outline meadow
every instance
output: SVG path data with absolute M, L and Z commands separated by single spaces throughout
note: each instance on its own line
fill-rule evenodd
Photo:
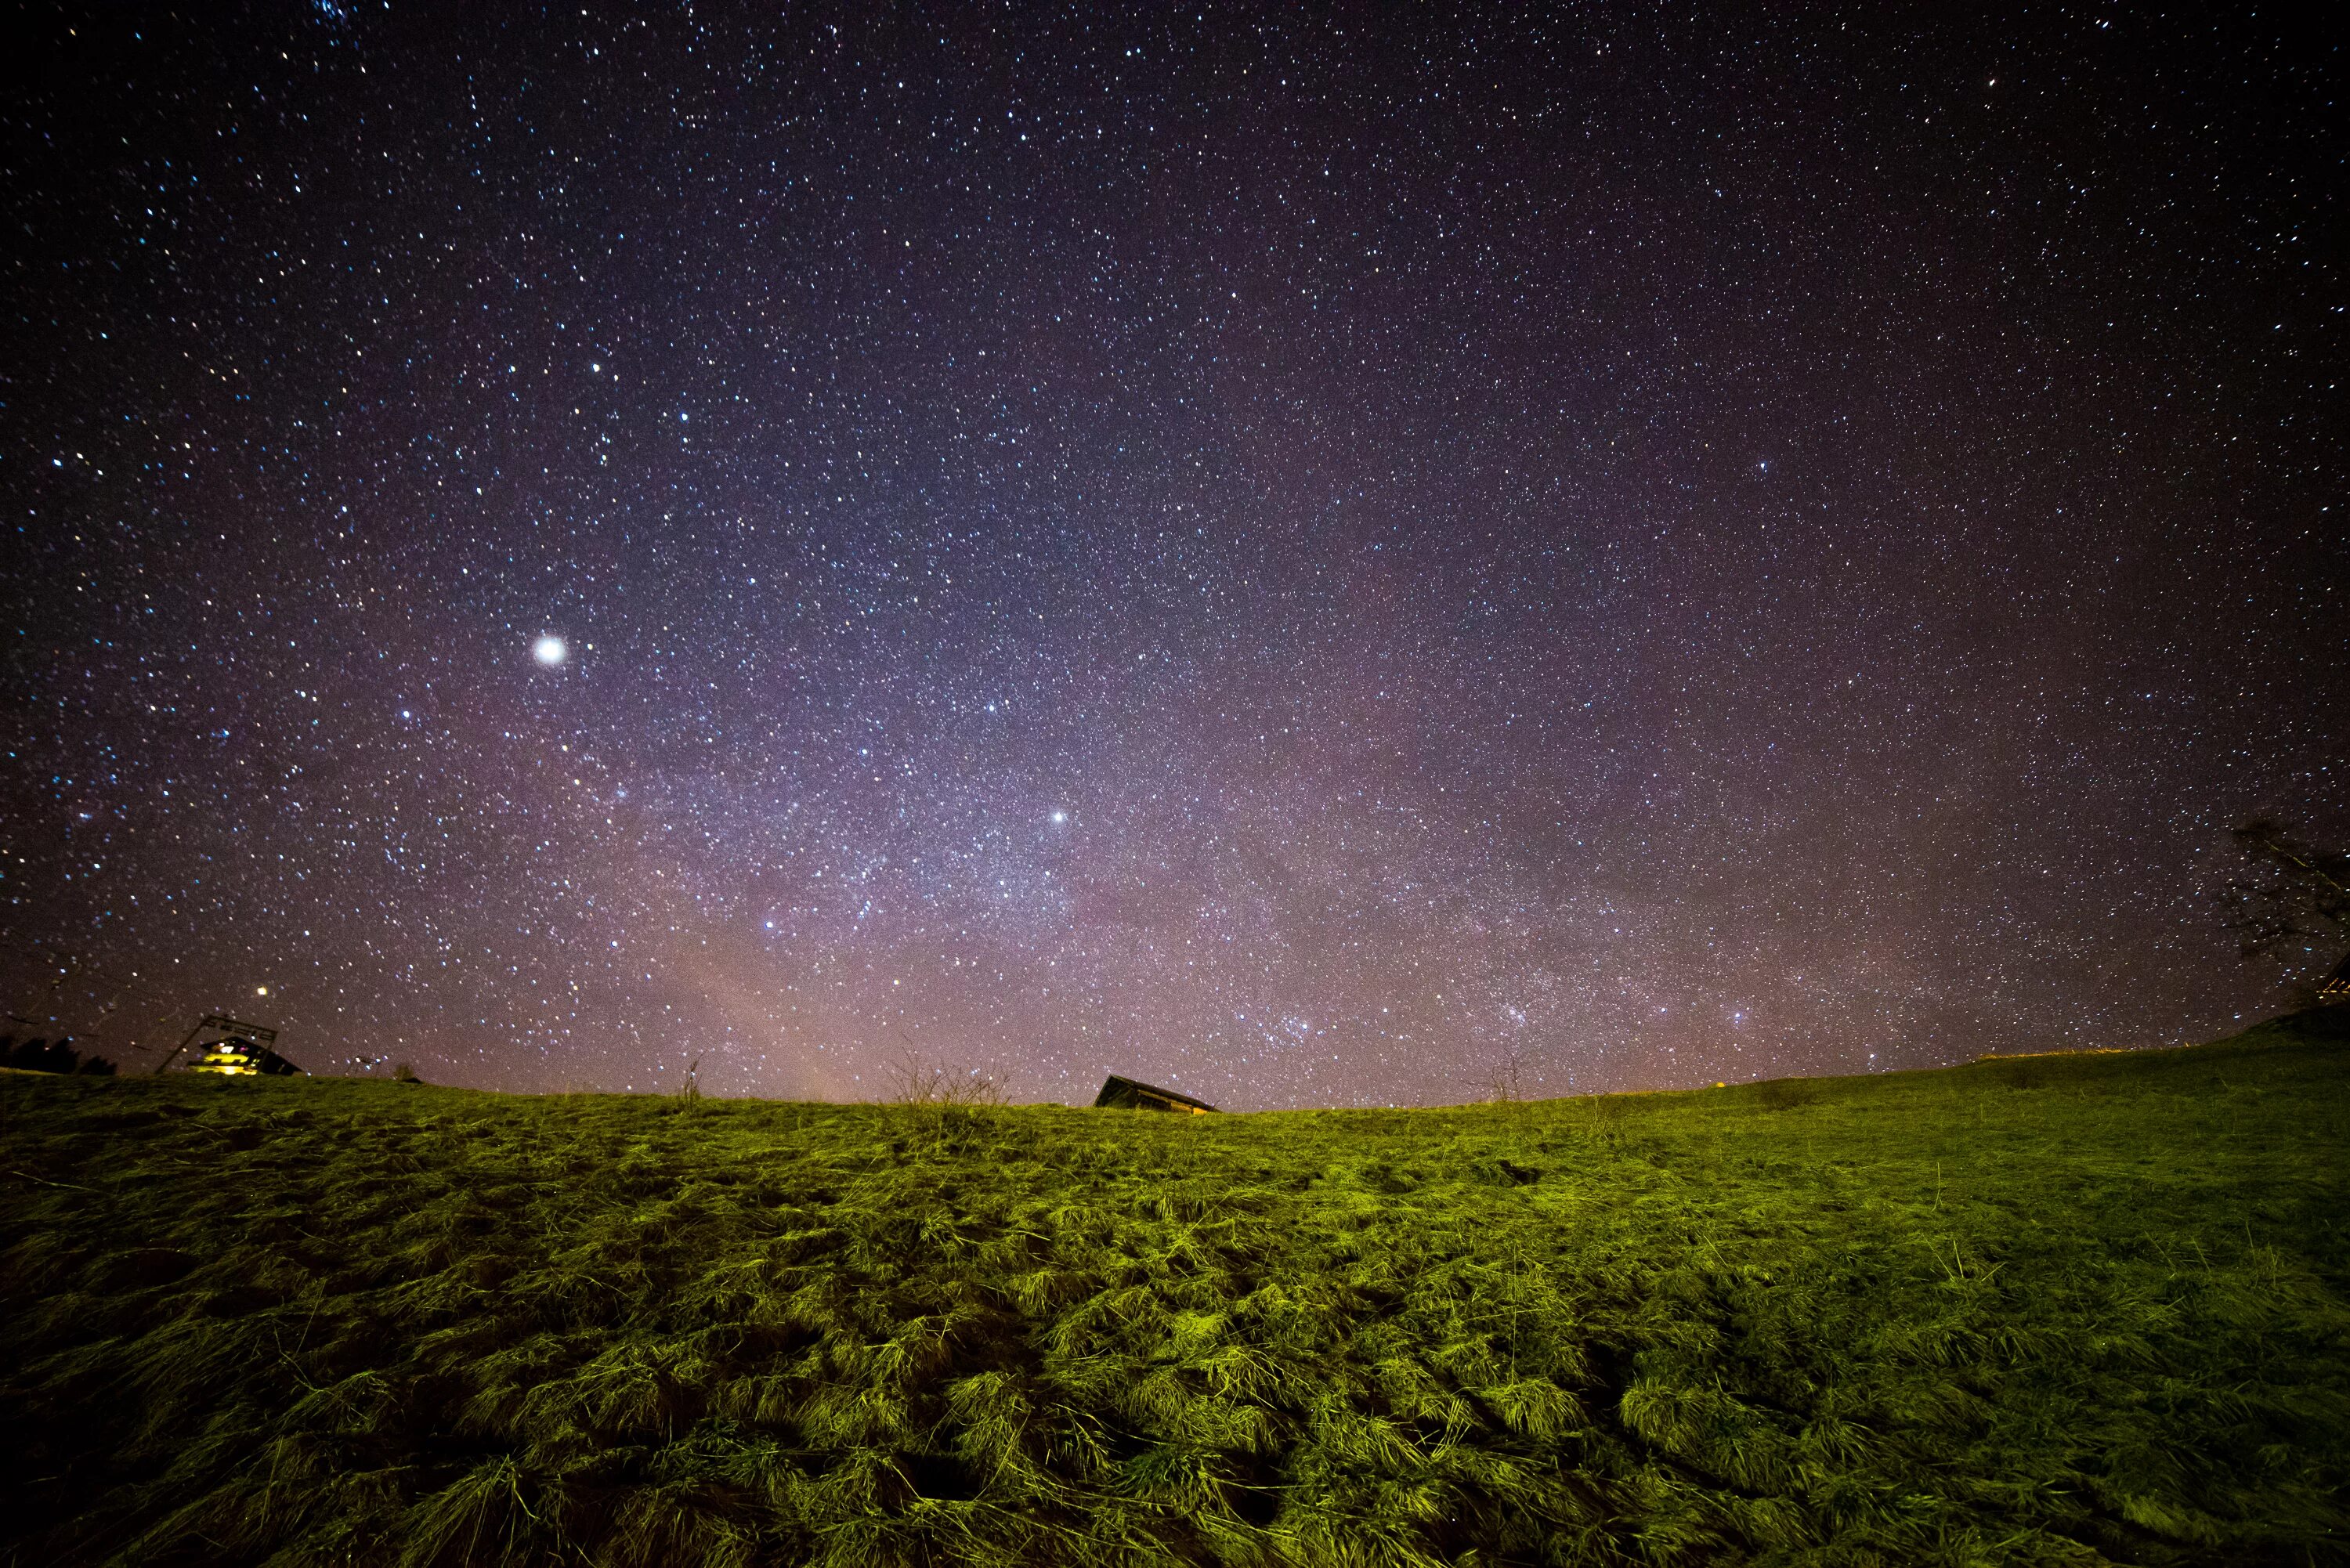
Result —
M 525 1097 L 373 1082 L 0 1077 L 0 1563 L 815 1564 L 2320 1563 L 2350 1562 L 2350 1030 L 2340 1009 L 2180 1051 L 2009 1059 L 1923 1073 L 1451 1109 L 1207 1116 L 941 1104 L 826 1105 L 589 1096 Z

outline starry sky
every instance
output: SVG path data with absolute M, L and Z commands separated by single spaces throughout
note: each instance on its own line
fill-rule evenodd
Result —
M 0 119 L 0 587 L 9 615 L 0 701 L 0 976 L 16 1015 L 138 1068 L 209 1009 L 275 1025 L 301 1065 L 510 1090 L 631 1089 L 874 1098 L 909 1062 L 993 1076 L 1014 1099 L 1085 1103 L 1112 1070 L 1239 1108 L 1430 1103 L 1937 1065 L 1989 1052 L 2203 1039 L 2282 1004 L 2277 973 L 2240 964 L 2211 903 L 2231 821 L 2270 808 L 2321 838 L 2350 834 L 2341 36 L 2293 33 L 2272 8 L 1709 5 L 1516 8 L 318 4 L 26 7 Z

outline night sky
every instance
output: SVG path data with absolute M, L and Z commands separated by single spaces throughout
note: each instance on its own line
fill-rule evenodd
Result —
M 1934 1065 L 2001 1051 L 2204 1039 L 2284 1004 L 2276 971 L 2241 964 L 2211 904 L 2230 823 L 2266 807 L 2322 839 L 2350 835 L 2341 38 L 2246 9 L 1617 6 L 1525 15 L 1356 7 L 494 5 L 317 5 L 24 10 L 0 115 L 0 504 L 7 507 L 0 903 L 8 1007 L 136 1070 L 209 1009 L 278 1026 L 296 1063 L 490 1088 L 666 1090 L 873 1098 L 909 1060 L 994 1075 L 1014 1098 L 1085 1103 L 1114 1070 L 1238 1108 L 1434 1102 Z

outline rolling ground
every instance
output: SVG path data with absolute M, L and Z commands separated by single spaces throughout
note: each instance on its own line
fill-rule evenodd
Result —
M 2350 1562 L 2350 1046 L 2337 1009 L 2179 1052 L 2012 1059 L 1922 1074 L 1456 1109 L 1181 1118 L 1094 1110 L 512 1096 L 362 1082 L 0 1078 L 0 1563 L 724 1564 L 2297 1563 Z

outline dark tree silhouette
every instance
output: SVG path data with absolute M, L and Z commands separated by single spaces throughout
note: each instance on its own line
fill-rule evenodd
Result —
M 80 1060 L 78 1054 L 72 1049 L 69 1037 L 53 1041 L 36 1038 L 16 1047 L 7 1059 L 6 1065 L 22 1070 L 57 1074 L 70 1074 L 76 1071 Z
M 2220 894 L 2225 927 L 2235 934 L 2243 958 L 2268 957 L 2291 966 L 2350 940 L 2350 851 L 2313 847 L 2275 819 L 2263 816 L 2248 820 L 2231 830 L 2231 839 L 2247 862 L 2244 871 L 2228 882 Z

